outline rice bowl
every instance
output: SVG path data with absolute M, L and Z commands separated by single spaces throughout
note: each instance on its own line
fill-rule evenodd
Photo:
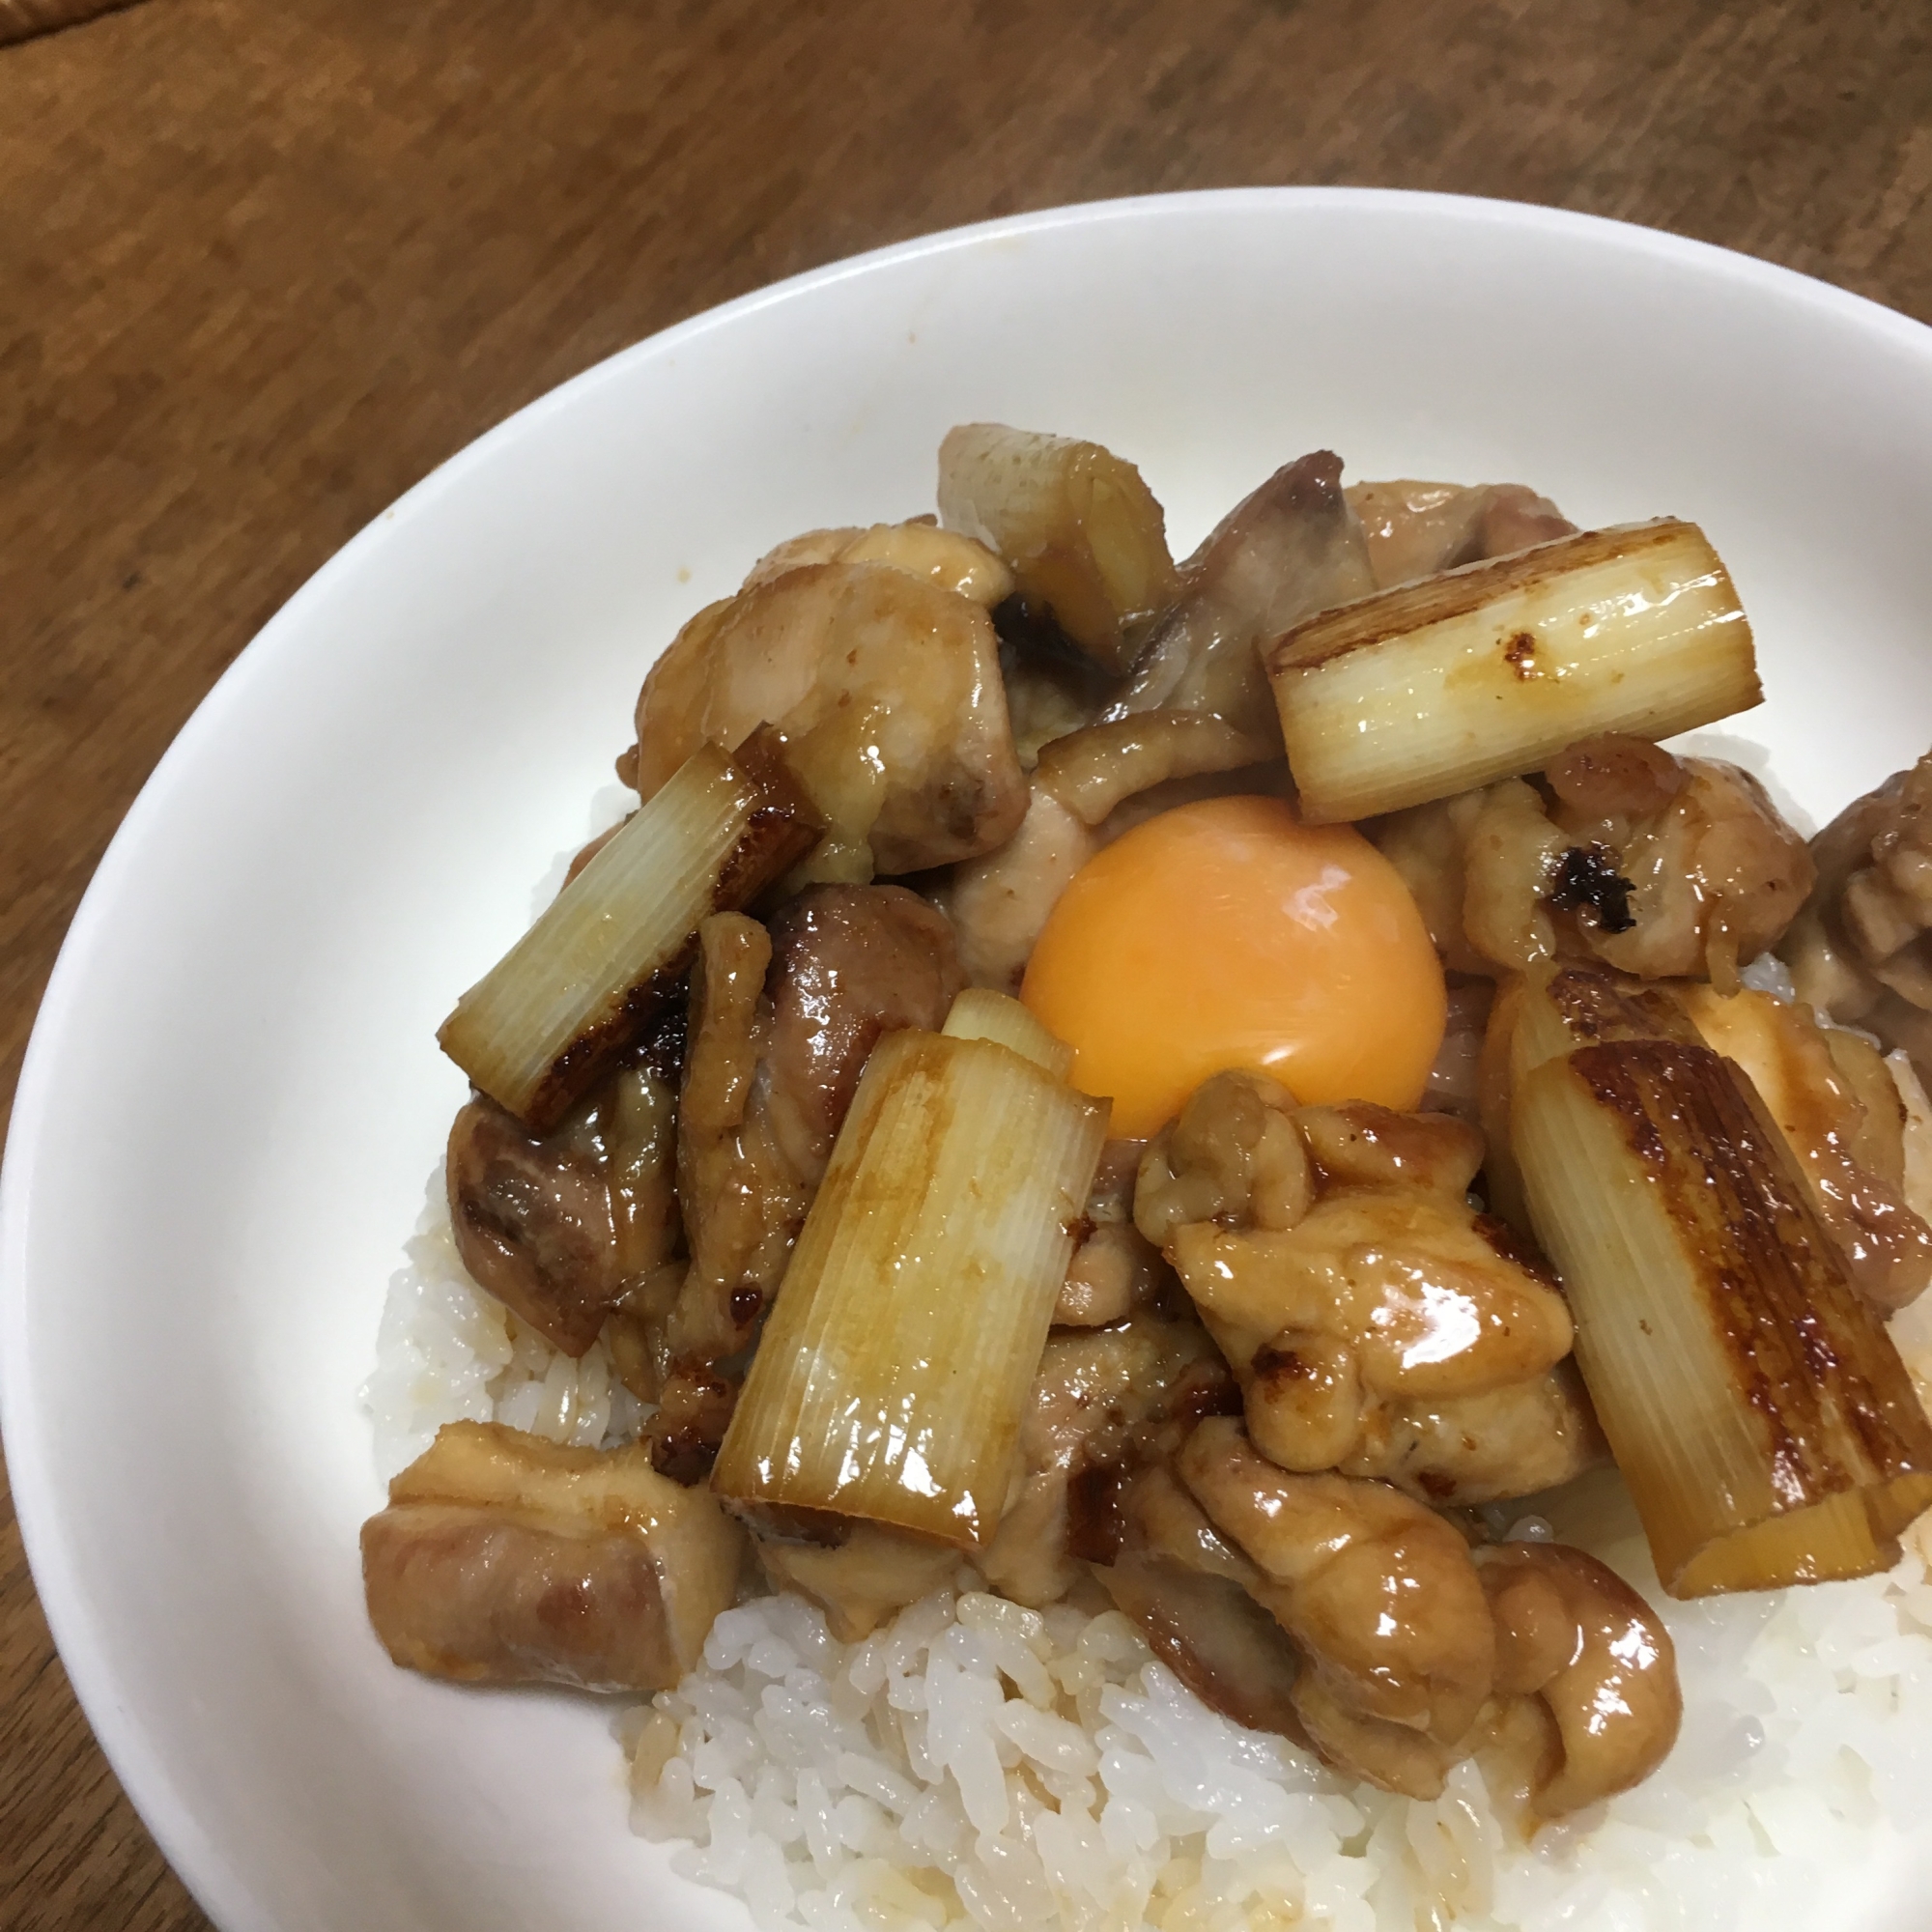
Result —
M 1147 455 L 1186 521 L 1251 469 L 1253 383 L 1364 466 L 1532 473 L 1592 515 L 1663 494 L 1705 514 L 1752 581 L 1775 702 L 1747 722 L 1814 820 L 1916 746 L 1914 623 L 1927 585 L 1913 543 L 1925 491 L 1898 427 L 1932 406 L 1923 331 L 1807 284 L 1681 244 L 1561 217 L 1392 197 L 1295 194 L 1209 198 L 1024 222 L 836 272 L 659 342 L 562 393 L 440 475 L 312 585 L 233 672 L 133 813 L 76 923 L 24 1077 L 7 1173 L 7 1441 L 38 1577 L 83 1697 L 137 1801 L 219 1923 L 519 1923 L 561 1887 L 576 1923 L 621 1923 L 665 1864 L 609 1831 L 623 1803 L 594 1714 L 552 1697 L 502 1697 L 484 1714 L 429 1687 L 397 1684 L 360 1628 L 348 1549 L 377 1489 L 355 1404 L 382 1283 L 458 1086 L 424 1046 L 443 994 L 524 921 L 526 885 L 572 837 L 648 643 L 751 548 L 837 507 L 888 513 L 916 496 L 933 423 L 977 410 L 1086 422 Z M 1202 285 L 1243 286 L 1271 321 L 1248 333 L 1205 293 L 1187 321 L 1251 386 L 1200 372 L 1175 317 L 1133 318 L 1101 359 L 1044 326 L 1074 274 L 1094 295 L 1159 232 Z M 721 480 L 687 502 L 637 479 L 637 449 L 716 421 L 700 369 L 731 333 L 782 326 L 798 344 L 793 387 L 776 375 L 716 449 Z M 1844 1639 L 1852 1698 L 1911 1697 L 1918 1627 L 1906 1598 Z M 1448 292 L 1428 343 L 1387 319 L 1383 295 L 1422 251 L 1487 265 L 1480 299 Z M 1927 1855 L 1833 1792 L 1875 1892 Z M 1483 360 L 1498 290 L 1547 307 L 1548 354 Z M 1676 301 L 1667 329 L 1598 321 L 1564 292 L 1623 275 L 1634 306 Z M 1312 330 L 1303 362 L 1331 372 L 1316 404 L 1267 379 L 1282 315 Z M 857 300 L 924 346 L 891 377 L 847 344 Z M 521 590 L 466 582 L 533 499 L 546 503 L 513 566 L 546 573 Z M 1806 680 L 1815 639 L 1852 629 L 1869 641 L 1870 680 Z M 81 1155 L 109 1118 L 120 1214 L 88 1216 Z M 517 798 L 462 777 L 469 744 L 508 724 Z M 89 1017 L 111 1011 L 157 1042 L 138 1078 Z M 207 1512 L 167 1522 L 131 1468 L 208 1496 Z M 1611 393 L 1543 430 L 1579 366 Z M 1634 405 L 1676 382 L 1684 410 L 1635 434 Z M 775 410 L 797 431 L 791 469 L 759 463 Z M 1019 317 L 1020 338 L 987 339 L 977 368 L 960 359 L 988 313 Z M 786 394 L 849 396 L 837 421 L 798 421 Z M 1828 1850 L 1827 1907 L 1850 1915 L 1860 1902 Z M 502 1831 L 532 1801 L 544 1821 L 505 1859 Z M 166 1131 L 186 1105 L 213 1130 L 192 1150 Z M 731 1922 L 699 1891 L 677 1892 L 691 1925 Z M 1832 395 L 1807 403 L 1789 371 L 1831 367 Z M 1379 356 L 1402 349 L 1421 359 L 1391 394 Z M 646 508 L 655 538 L 642 597 L 634 533 Z M 78 1430 L 82 1389 L 106 1396 L 98 1437 Z M 1308 272 L 1330 292 L 1321 321 L 1293 299 Z M 1390 334 L 1357 355 L 1340 339 L 1381 317 Z M 1821 574 L 1809 558 L 1871 554 L 1868 571 Z M 1795 1751 L 1814 1799 L 1830 1748 Z M 1132 379 L 1151 363 L 1191 372 L 1168 389 Z M 1883 1769 L 1914 1811 L 1909 1754 Z M 1820 472 L 1842 480 L 1841 503 L 1811 495 Z M 418 947 L 425 877 L 440 914 Z M 344 810 L 344 757 L 367 781 Z M 811 358 L 853 356 L 842 385 Z M 805 328 L 785 301 L 830 304 Z M 1782 1814 L 1794 1845 L 1818 1821 Z M 238 942 L 237 895 L 257 913 Z M 652 387 L 677 362 L 679 397 Z M 1775 419 L 1754 398 L 1797 398 Z

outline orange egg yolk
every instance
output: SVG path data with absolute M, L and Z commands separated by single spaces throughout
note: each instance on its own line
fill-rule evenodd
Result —
M 1350 826 L 1304 827 L 1287 803 L 1264 797 L 1227 797 L 1185 806 L 1147 821 L 1099 852 L 1071 880 L 1035 946 L 1021 997 L 1042 1023 L 1075 1049 L 1070 1080 L 1085 1093 L 1113 1097 L 1112 1135 L 1139 1139 L 1158 1131 L 1203 1081 L 1219 1070 L 1247 1067 L 1275 1077 L 1304 1104 L 1361 1098 L 1404 1110 L 1416 1107 L 1444 1035 L 1445 990 L 1441 966 L 1411 895 L 1393 867 Z

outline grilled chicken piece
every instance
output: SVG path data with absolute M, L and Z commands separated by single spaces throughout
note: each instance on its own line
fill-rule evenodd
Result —
M 388 1506 L 364 1524 L 361 1543 L 367 1606 L 377 1634 L 398 1665 L 470 1684 L 555 1683 L 596 1690 L 652 1690 L 669 1688 L 696 1664 L 713 1619 L 733 1601 L 744 1546 L 740 1532 L 706 1492 L 686 1489 L 657 1474 L 642 1444 L 607 1452 L 561 1446 L 493 1423 L 445 1424 L 431 1448 L 391 1482 Z
M 1868 1304 L 1888 1316 L 1910 1304 L 1932 1280 L 1932 1230 L 1904 1201 L 1904 1105 L 1875 1048 L 1859 1036 L 1819 1027 L 1810 1009 L 1748 989 L 1726 997 L 1704 985 L 1672 989 L 1707 1044 L 1744 1069 L 1784 1136 L 1828 1232 L 1844 1258 L 1854 1285 Z
M 1080 867 L 1099 847 L 1094 833 L 1045 787 L 1031 785 L 1026 814 L 1014 837 L 995 852 L 957 866 L 934 895 L 950 917 L 956 935 L 961 964 L 971 983 L 1017 996 L 1027 961 L 1055 905 Z
M 1483 978 L 1451 982 L 1447 990 L 1447 1010 L 1443 1041 L 1428 1078 L 1423 1096 L 1423 1111 L 1448 1114 L 1477 1126 L 1481 1123 L 1479 1066 L 1491 1010 L 1495 993 L 1494 983 Z
M 1360 520 L 1378 591 L 1455 568 L 1570 535 L 1577 527 L 1548 498 L 1518 483 L 1418 483 L 1403 479 L 1389 483 L 1351 483 L 1343 494 Z
M 1198 1426 L 1179 1455 L 1179 1474 L 1212 1524 L 1261 1574 L 1251 1591 L 1302 1653 L 1292 1694 L 1294 1712 L 1311 1743 L 1328 1761 L 1381 1787 L 1420 1798 L 1435 1798 L 1492 1690 L 1496 1649 L 1494 1626 L 1466 1544 L 1445 1520 L 1387 1485 L 1325 1475 L 1290 1475 L 1256 1451 L 1236 1420 L 1214 1417 Z
M 1548 798 L 1522 780 L 1512 780 L 1387 816 L 1372 836 L 1413 891 L 1446 964 L 1464 973 L 1514 973 L 1558 953 L 1586 952 L 1642 978 L 1709 978 L 1723 991 L 1736 990 L 1738 967 L 1780 939 L 1810 889 L 1814 867 L 1802 842 L 1749 774 L 1713 760 L 1677 758 L 1645 740 L 1606 735 L 1569 748 L 1544 774 Z
M 1500 1762 L 1538 1818 L 1555 1818 L 1636 1785 L 1662 1763 L 1678 1737 L 1683 1700 L 1671 1640 L 1658 1616 L 1637 1593 L 1594 1556 L 1561 1545 L 1512 1542 L 1477 1550 L 1473 1558 L 1496 1626 L 1494 1706 L 1489 1716 L 1492 1742 L 1484 1753 L 1492 1766 Z
M 1094 1328 L 1121 1321 L 1135 1312 L 1154 1307 L 1174 1281 L 1173 1269 L 1133 1223 L 1133 1200 L 1144 1142 L 1112 1140 L 1104 1144 L 1085 1210 L 1087 1230 L 1076 1247 L 1053 1313 L 1054 1326 Z
M 476 1095 L 457 1114 L 448 1141 L 445 1179 L 455 1238 L 463 1263 L 474 1280 L 567 1355 L 580 1357 L 593 1345 L 611 1308 L 670 1255 L 679 1230 L 673 1177 L 676 1101 L 672 1087 L 653 1068 L 624 1068 L 604 1083 L 557 1127 L 539 1137 L 488 1096 Z
M 962 1562 L 960 1550 L 901 1529 L 867 1521 L 841 1520 L 821 1525 L 824 1541 L 784 1540 L 753 1526 L 752 1541 L 773 1589 L 797 1591 L 823 1610 L 833 1635 L 844 1642 L 862 1641 L 897 1609 L 916 1602 L 956 1577 Z
M 1123 1544 L 1112 1562 L 1092 1572 L 1120 1610 L 1139 1624 L 1155 1653 L 1211 1708 L 1239 1723 L 1283 1734 L 1305 1746 L 1308 1742 L 1293 1700 L 1301 1659 L 1282 1627 L 1256 1599 L 1264 1580 L 1253 1563 L 1220 1534 L 1169 1466 L 1157 1463 L 1133 1480 L 1122 1500 Z
M 1208 713 L 1273 747 L 1279 743 L 1278 720 L 1261 659 L 1261 648 L 1304 617 L 1373 591 L 1374 576 L 1362 525 L 1341 492 L 1341 459 L 1320 450 L 1284 467 L 1229 513 L 1181 569 L 1180 594 L 1156 628 L 1110 719 L 1167 709 Z
M 1350 486 L 1344 493 L 1362 523 L 1378 589 L 1383 589 L 1486 558 L 1501 555 L 1576 531 L 1550 501 L 1519 484 L 1461 486 L 1408 480 L 1364 482 Z
M 775 915 L 770 931 L 743 914 L 717 915 L 703 923 L 692 996 L 692 1028 L 680 1105 L 677 1181 L 692 1261 L 668 1324 L 666 1346 L 670 1364 L 658 1415 L 648 1425 L 661 1470 L 694 1482 L 707 1472 L 735 1400 L 736 1372 L 729 1365 L 751 1344 L 778 1285 L 866 1061 L 881 1033 L 907 1026 L 937 1030 L 963 981 L 945 917 L 902 887 L 828 885 L 809 889 Z
M 873 563 L 895 568 L 960 595 L 987 610 L 997 606 L 1012 594 L 1015 583 L 1009 567 L 986 546 L 964 534 L 940 528 L 932 517 L 900 523 L 821 529 L 801 534 L 768 551 L 748 574 L 742 588 L 748 589 L 776 581 L 801 567 L 832 562 Z
M 1777 950 L 1791 967 L 1798 997 L 1839 1021 L 1874 1033 L 1888 1048 L 1909 1053 L 1922 1079 L 1932 1078 L 1932 753 L 1851 804 L 1810 844 L 1817 876 L 1809 898 Z
M 1389 815 L 1373 829 L 1372 838 L 1407 883 L 1445 964 L 1453 971 L 1475 976 L 1520 969 L 1555 952 L 1556 933 L 1549 903 L 1566 845 L 1537 791 L 1522 780 L 1514 779 Z
M 1064 1596 L 1081 1575 L 1081 1560 L 1107 1561 L 1117 1552 L 1123 1531 L 1117 1509 L 1122 1486 L 1137 1470 L 1169 1455 L 1199 1416 L 1234 1410 L 1239 1399 L 1223 1360 L 1197 1321 L 1140 1314 L 1113 1327 L 1054 1333 L 1048 1340 L 1021 1430 L 1015 1482 L 994 1540 L 979 1560 L 991 1586 L 1021 1603 L 1039 1607 Z
M 1567 1357 L 1541 1374 L 1481 1394 L 1383 1402 L 1368 1409 L 1355 1447 L 1336 1467 L 1345 1475 L 1384 1480 L 1437 1508 L 1471 1508 L 1557 1487 L 1609 1461 L 1609 1451 L 1573 1357 Z
M 1799 835 L 1780 818 L 1759 781 L 1741 769 L 1704 758 L 1674 760 L 1675 775 L 1662 769 L 1662 751 L 1631 739 L 1600 738 L 1569 749 L 1545 774 L 1558 801 L 1552 815 L 1575 850 L 1615 852 L 1617 872 L 1630 882 L 1626 928 L 1590 899 L 1587 886 L 1574 895 L 1596 914 L 1579 913 L 1578 923 L 1591 951 L 1612 967 L 1646 978 L 1706 977 L 1724 993 L 1737 990 L 1737 967 L 1756 957 L 1782 937 L 1814 883 L 1814 865 Z M 1627 766 L 1640 747 L 1654 760 L 1649 792 L 1639 791 Z
M 849 556 L 779 570 L 694 617 L 649 672 L 639 700 L 632 777 L 645 800 L 706 740 L 733 746 L 762 722 L 774 725 L 784 742 L 786 762 L 829 828 L 809 863 L 811 877 L 858 880 L 935 867 L 994 849 L 1010 838 L 1026 810 L 1026 787 L 1010 730 L 994 630 L 983 605 L 934 579 L 884 561 L 852 560 Z M 957 547 L 967 541 L 927 530 L 919 540 Z
M 1465 1195 L 1483 1158 L 1480 1133 L 1446 1115 L 1401 1115 L 1365 1103 L 1297 1109 L 1287 1091 L 1259 1074 L 1230 1071 L 1207 1081 L 1142 1159 L 1135 1218 L 1171 1263 L 1241 1381 L 1249 1432 L 1257 1447 L 1286 1469 L 1382 1476 L 1431 1502 L 1475 1503 L 1526 1492 L 1579 1472 L 1602 1448 L 1575 1384 L 1549 1380 L 1571 1347 L 1571 1320 L 1554 1285 L 1500 1225 L 1475 1213 Z

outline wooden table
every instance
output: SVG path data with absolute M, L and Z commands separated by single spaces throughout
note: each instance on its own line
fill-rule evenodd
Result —
M 1236 183 L 1377 183 L 1528 199 L 1667 227 L 1795 266 L 1932 321 L 1932 22 L 1918 0 L 985 0 L 945 7 L 895 0 L 431 1 L 408 10 L 352 0 L 152 0 L 143 6 L 0 52 L 0 1087 L 9 1095 L 37 1001 L 75 901 L 118 820 L 172 735 L 252 632 L 348 537 L 434 465 L 542 390 L 645 333 L 778 276 L 918 232 L 1062 201 Z M 90 1737 L 46 1636 L 9 1510 L 0 1543 L 0 1925 L 155 1932 L 208 1923 L 155 1850 Z

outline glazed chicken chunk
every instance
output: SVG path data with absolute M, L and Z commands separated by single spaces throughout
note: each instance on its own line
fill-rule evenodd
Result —
M 1085 1225 L 1054 1309 L 1054 1326 L 1096 1328 L 1120 1321 L 1138 1311 L 1153 1308 L 1174 1282 L 1173 1269 L 1133 1222 L 1133 1204 L 1143 1142 L 1115 1140 L 1105 1143 L 1086 1206 Z
M 1369 593 L 1376 585 L 1366 537 L 1340 486 L 1341 460 L 1328 451 L 1316 451 L 1285 466 L 1230 512 L 1180 569 L 1180 592 L 1134 667 L 1127 688 L 1109 715 L 1119 718 L 1161 709 L 1210 713 L 1239 730 L 1275 742 L 1279 724 L 1259 651 L 1305 615 Z
M 1671 1640 L 1655 1611 L 1604 1563 L 1582 1551 L 1559 1545 L 1514 1541 L 1477 1550 L 1474 1560 L 1496 1625 L 1494 1705 L 1489 1715 L 1493 1755 L 1502 1759 L 1532 1811 L 1543 1818 L 1558 1816 L 1634 1786 L 1659 1766 L 1676 1741 L 1682 1715 L 1682 1696 Z
M 1243 1725 L 1278 1732 L 1304 1746 L 1309 1741 L 1293 1702 L 1301 1657 L 1290 1637 L 1256 1597 L 1264 1582 L 1257 1567 L 1217 1529 L 1168 1463 L 1160 1463 L 1136 1476 L 1121 1497 L 1122 1543 L 1111 1562 L 1094 1567 L 1093 1575 L 1119 1609 L 1138 1623 L 1152 1649 L 1208 1706 Z
M 1207 1703 L 1238 1721 L 1276 1730 L 1312 1748 L 1342 1772 L 1421 1800 L 1438 1797 L 1451 1765 L 1479 1751 L 1498 1788 L 1513 1788 L 1530 1821 L 1559 1816 L 1634 1785 L 1657 1767 L 1675 1741 L 1682 1705 L 1673 1649 L 1655 1611 L 1600 1561 L 1566 1546 L 1514 1542 L 1472 1549 L 1446 1520 L 1381 1482 L 1284 1472 L 1256 1451 L 1236 1421 L 1208 1418 L 1192 1432 L 1173 1465 L 1153 1465 L 1135 1480 L 1122 1507 L 1127 1535 L 1112 1564 L 1094 1573 L 1159 1654 Z
M 1288 1470 L 1385 1477 L 1435 1502 L 1475 1503 L 1525 1492 L 1578 1473 L 1601 1450 L 1577 1383 L 1556 1369 L 1571 1350 L 1571 1321 L 1561 1295 L 1500 1226 L 1471 1208 L 1465 1193 L 1482 1160 L 1481 1135 L 1449 1116 L 1401 1115 L 1365 1103 L 1298 1109 L 1281 1086 L 1251 1072 L 1225 1072 L 1205 1083 L 1142 1160 L 1135 1215 L 1148 1238 L 1158 1241 L 1241 1380 L 1249 1431 L 1258 1449 Z
M 1011 837 L 1026 810 L 1026 786 L 1010 730 L 994 630 L 980 598 L 999 586 L 1003 565 L 968 539 L 927 529 L 909 542 L 975 554 L 932 569 L 906 568 L 903 557 L 883 560 L 857 540 L 830 560 L 781 561 L 755 571 L 744 590 L 694 616 L 652 668 L 638 699 L 636 747 L 626 769 L 646 801 L 706 741 L 733 746 L 762 723 L 774 725 L 784 742 L 786 763 L 829 828 L 809 865 L 810 877 L 858 881 L 934 867 L 993 849 Z
M 580 1357 L 594 1344 L 611 1309 L 670 1256 L 680 1226 L 673 1188 L 675 1091 L 658 1068 L 640 1065 L 623 1069 L 606 1081 L 556 1128 L 538 1136 L 492 1099 L 478 1094 L 458 1112 L 449 1137 L 444 1173 L 454 1234 L 463 1264 L 476 1281 L 564 1353 Z
M 370 1621 L 395 1662 L 428 1674 L 472 1683 L 554 1683 L 597 1690 L 651 1690 L 668 1688 L 696 1663 L 713 1619 L 733 1601 L 743 1550 L 742 1535 L 706 1492 L 685 1489 L 656 1472 L 642 1444 L 606 1452 L 558 1445 L 493 1423 L 445 1424 L 430 1449 L 392 1481 L 387 1507 L 365 1523 L 360 1541 Z
M 1435 1797 L 1492 1688 L 1496 1632 L 1463 1537 L 1439 1517 L 1387 1485 L 1334 1476 L 1287 1473 L 1257 1452 L 1232 1419 L 1209 1419 L 1197 1429 L 1180 1454 L 1179 1474 L 1214 1526 L 1253 1563 L 1263 1578 L 1251 1590 L 1298 1648 L 1303 1663 L 1293 1690 L 1293 1708 L 1312 1744 L 1328 1760 L 1383 1787 L 1418 1797 Z
M 1520 778 L 1393 814 L 1373 829 L 1376 841 L 1411 887 L 1447 966 L 1469 974 L 1519 971 L 1559 953 L 1587 952 L 1621 970 L 1646 978 L 1706 977 L 1725 992 L 1736 989 L 1738 968 L 1778 941 L 1812 887 L 1813 864 L 1798 835 L 1779 817 L 1758 781 L 1743 770 L 1708 759 L 1679 759 L 1645 740 L 1606 735 L 1573 746 L 1547 768 L 1542 791 Z
M 1362 524 L 1378 590 L 1568 535 L 1576 528 L 1549 500 L 1520 485 L 1461 485 L 1403 479 L 1353 484 L 1344 493 Z
M 1817 876 L 1812 894 L 1778 951 L 1790 965 L 1799 999 L 1848 1024 L 1875 1033 L 1887 1047 L 1909 1053 L 1923 1078 L 1932 1075 L 1932 753 L 1847 807 L 1810 844 Z
M 980 1560 L 991 1586 L 1015 1600 L 1037 1607 L 1063 1597 L 1080 1577 L 1082 1560 L 1108 1561 L 1117 1551 L 1124 1530 L 1117 1509 L 1123 1486 L 1136 1471 L 1168 1456 L 1201 1415 L 1234 1412 L 1238 1395 L 1214 1344 L 1193 1319 L 1172 1320 L 1149 1312 L 1103 1330 L 1056 1332 L 1048 1340 L 1022 1424 L 1013 1484 L 996 1536 Z

